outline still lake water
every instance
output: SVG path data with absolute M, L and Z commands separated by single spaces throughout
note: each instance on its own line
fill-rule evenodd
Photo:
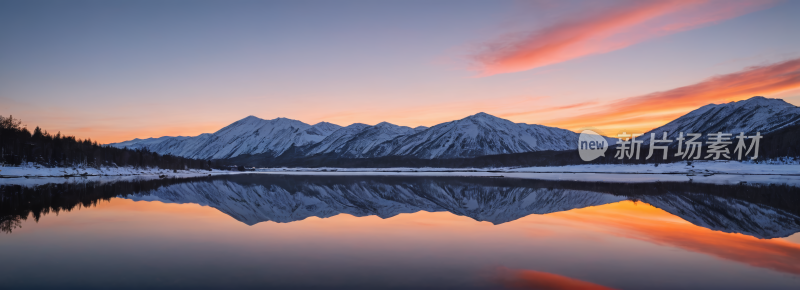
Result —
M 789 186 L 720 185 L 678 182 L 644 183 L 616 183 L 532 180 L 503 178 L 423 177 L 291 176 L 254 174 L 246 175 L 112 182 L 74 182 L 29 186 L 0 186 L 0 284 L 2 289 L 31 288 L 171 288 L 410 289 L 708 289 L 800 289 L 800 188 Z

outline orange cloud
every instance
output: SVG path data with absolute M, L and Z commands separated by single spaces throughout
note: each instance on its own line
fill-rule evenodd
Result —
M 471 57 L 476 64 L 474 69 L 481 72 L 479 76 L 488 76 L 496 74 L 522 71 L 566 61 L 584 56 L 614 51 L 653 38 L 695 28 L 739 16 L 769 6 L 775 2 L 771 0 L 743 1 L 670 0 L 668 1 L 640 1 L 626 2 L 599 12 L 590 14 L 576 14 L 564 21 L 539 30 L 507 36 L 485 45 L 486 49 Z
M 704 105 L 711 103 L 721 103 L 746 99 L 758 95 L 770 95 L 793 89 L 800 88 L 800 58 L 769 65 L 751 67 L 738 72 L 714 77 L 695 84 L 661 92 L 623 99 L 597 108 L 595 112 L 549 121 L 547 125 L 576 130 L 587 126 L 598 127 L 604 127 L 610 131 L 620 130 L 635 131 L 646 131 L 666 123 Z
M 494 273 L 495 280 L 505 288 L 512 289 L 528 289 L 551 290 L 569 289 L 588 290 L 609 290 L 614 289 L 608 287 L 567 277 L 555 274 L 530 270 L 523 270 L 511 269 L 504 267 L 498 267 Z

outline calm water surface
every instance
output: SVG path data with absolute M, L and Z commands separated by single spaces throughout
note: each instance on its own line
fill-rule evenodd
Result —
M 344 177 L 259 175 L 243 175 L 189 179 L 112 182 L 75 182 L 30 186 L 0 186 L 0 288 L 156 288 L 429 289 L 700 289 L 800 289 L 800 192 L 797 187 L 696 184 L 688 183 L 617 183 L 549 181 L 496 178 L 415 177 Z

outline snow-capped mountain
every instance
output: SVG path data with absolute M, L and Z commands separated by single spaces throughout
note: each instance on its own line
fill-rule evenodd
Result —
M 758 132 L 763 135 L 784 127 L 800 123 L 800 108 L 788 103 L 781 99 L 772 99 L 758 96 L 745 100 L 721 104 L 710 104 L 699 108 L 658 128 L 651 130 L 639 139 L 649 142 L 650 133 L 655 133 L 658 140 L 662 138 L 663 132 L 668 132 L 668 139 L 675 140 L 680 132 L 689 133 L 702 133 L 705 138 L 707 134 L 721 132 L 736 135 L 743 131 L 746 135 L 753 135 Z
M 329 140 L 333 135 L 316 145 L 309 154 L 310 155 L 325 153 L 336 153 L 342 157 L 348 158 L 371 157 L 370 152 L 377 148 L 381 144 L 394 139 L 398 137 L 413 134 L 416 130 L 409 127 L 395 125 L 386 122 L 382 122 L 374 126 L 362 127 L 356 130 L 351 131 L 352 134 L 346 135 L 346 138 L 337 138 L 334 140 Z
M 134 150 L 137 149 L 149 148 L 149 147 L 164 141 L 175 139 L 173 140 L 182 140 L 187 139 L 193 137 L 181 136 L 174 137 L 168 136 L 162 136 L 164 137 L 141 139 L 137 138 L 132 140 L 111 144 L 115 147 L 120 148 L 126 148 Z
M 462 119 L 437 125 L 411 135 L 403 136 L 377 146 L 371 155 L 376 156 L 394 155 L 399 156 L 411 156 L 428 159 L 437 158 L 461 158 L 488 155 L 550 150 L 565 150 L 577 148 L 578 134 L 567 130 L 539 125 L 530 125 L 522 123 L 516 123 L 484 113 L 479 113 Z
M 293 146 L 306 156 L 332 154 L 344 158 L 358 158 L 392 156 L 424 158 L 459 158 L 498 154 L 515 153 L 548 150 L 564 150 L 577 148 L 577 133 L 566 130 L 538 125 L 516 123 L 484 113 L 480 113 L 463 119 L 428 127 L 411 128 L 383 122 L 374 126 L 358 123 L 344 127 L 324 122 L 311 126 L 299 121 L 282 118 L 266 120 L 251 116 L 238 121 L 212 134 L 204 134 L 194 137 L 163 137 L 156 139 L 126 141 L 109 145 L 117 147 L 135 149 L 142 148 L 159 153 L 199 159 L 223 159 L 249 154 L 267 154 L 271 156 L 279 156 Z
M 204 134 L 194 137 L 177 137 L 159 138 L 160 142 L 152 142 L 148 144 L 134 143 L 133 146 L 138 145 L 158 153 L 201 159 L 221 159 L 233 157 L 245 154 L 271 153 L 277 156 L 293 145 L 302 146 L 317 143 L 341 127 L 336 125 L 324 122 L 312 126 L 299 121 L 283 118 L 279 118 L 271 120 L 264 120 L 253 116 L 249 116 L 227 126 L 212 134 Z M 110 145 L 118 147 L 128 147 L 129 141 Z
M 372 126 L 360 123 L 355 123 L 337 130 L 318 143 L 310 146 L 312 146 L 309 153 L 311 155 L 326 153 L 334 153 L 339 151 L 346 143 L 354 138 L 353 137 Z
M 255 155 L 262 154 L 274 157 L 280 156 L 289 148 L 296 148 L 290 152 L 294 158 L 324 155 L 335 158 L 369 158 L 393 156 L 424 159 L 447 158 L 467 158 L 489 155 L 555 150 L 574 150 L 577 146 L 578 134 L 564 129 L 513 122 L 484 113 L 479 113 L 465 118 L 428 127 L 409 128 L 384 122 L 374 126 L 358 123 L 345 127 L 323 122 L 312 126 L 299 121 L 283 118 L 265 120 L 252 116 L 240 120 L 212 134 L 204 134 L 194 137 L 166 137 L 127 141 L 110 145 L 135 149 L 144 148 L 157 153 L 202 159 L 224 159 L 244 155 Z M 800 123 L 800 109 L 782 100 L 754 97 L 747 100 L 718 105 L 712 104 L 697 109 L 663 126 L 650 131 L 639 139 L 648 144 L 650 133 L 655 133 L 661 139 L 661 132 L 669 132 L 668 139 L 675 140 L 679 132 L 708 134 L 718 132 L 737 134 L 742 131 L 749 135 L 759 132 L 763 135 L 787 126 Z M 609 139 L 609 144 L 614 144 L 616 139 Z

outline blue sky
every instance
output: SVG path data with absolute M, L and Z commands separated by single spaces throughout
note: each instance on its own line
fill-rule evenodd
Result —
M 701 83 L 714 77 L 746 71 L 754 66 L 766 67 L 800 58 L 800 38 L 796 36 L 800 21 L 800 1 L 702 1 L 695 3 L 664 1 L 660 7 L 632 7 L 644 3 L 624 1 L 135 1 L 0 1 L 0 114 L 21 118 L 28 125 L 107 142 L 167 135 L 195 135 L 216 130 L 249 114 L 264 118 L 286 117 L 312 123 L 323 121 L 346 125 L 356 122 L 374 124 L 384 121 L 406 126 L 433 125 L 483 111 L 518 122 L 545 124 L 575 130 L 592 125 L 593 119 L 564 119 L 604 110 L 615 102 Z M 704 94 L 679 107 L 670 107 L 661 112 L 648 112 L 608 129 L 646 129 L 705 104 L 739 100 L 748 96 L 736 93 Z M 791 78 L 799 72 L 792 67 L 776 75 L 763 75 L 766 80 L 789 76 L 789 83 L 764 87 L 762 95 L 781 98 L 800 105 L 800 81 Z M 579 42 L 547 54 L 528 50 L 554 41 L 544 33 L 553 30 L 568 36 L 589 35 L 592 42 Z M 601 30 L 604 17 L 642 12 L 646 15 L 618 25 L 614 30 Z M 535 53 L 536 58 L 556 61 L 540 66 L 533 62 L 518 61 L 507 56 Z M 521 68 L 516 71 L 492 70 L 509 63 Z M 586 55 L 569 54 L 571 49 L 591 52 Z M 688 26 L 671 32 L 663 27 Z M 652 117 L 652 121 L 642 122 L 641 117 Z M 551 57 L 566 54 L 565 60 Z M 627 44 L 611 49 L 617 42 Z

